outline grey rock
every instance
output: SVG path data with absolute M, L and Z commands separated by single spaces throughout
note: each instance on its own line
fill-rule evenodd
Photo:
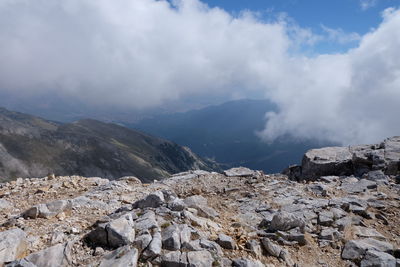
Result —
M 182 199 L 176 198 L 167 204 L 169 209 L 173 211 L 182 211 L 187 207 L 185 203 Z
M 7 230 L 7 231 L 0 232 L 0 265 L 5 262 L 10 262 L 20 258 L 24 256 L 27 250 L 28 244 L 25 232 L 20 229 L 16 228 L 16 229 Z
M 116 248 L 134 243 L 135 235 L 134 225 L 132 215 L 128 213 L 118 218 L 107 223 L 98 224 L 94 230 L 88 233 L 85 237 L 86 242 L 92 245 L 96 246 Z
M 269 227 L 269 230 L 273 231 L 282 230 L 280 231 L 285 231 L 298 227 L 302 230 L 303 232 L 305 227 L 305 223 L 303 219 L 290 213 L 284 212 L 280 212 L 276 214 L 275 214 L 273 218 Z
M 203 250 L 205 251 L 192 251 L 187 253 L 188 267 L 209 267 L 213 265 L 214 260 L 210 252 Z
M 188 225 L 184 224 L 180 225 L 179 224 L 180 238 L 181 248 L 186 248 L 187 246 L 191 241 L 192 234 L 192 230 Z
M 198 195 L 194 195 L 186 198 L 183 200 L 187 207 L 196 209 L 198 211 L 198 215 L 202 217 L 209 218 L 214 218 L 220 215 L 212 208 L 207 206 L 207 199 L 203 197 Z
M 395 258 L 391 255 L 387 253 L 372 250 L 368 250 L 365 255 L 360 264 L 361 267 L 375 267 L 379 266 L 380 267 L 396 267 L 396 258 Z
M 304 233 L 300 232 L 298 228 L 293 228 L 295 229 L 292 229 L 288 232 L 277 231 L 276 234 L 277 236 L 282 238 L 287 241 L 291 242 L 295 242 L 299 244 L 300 245 L 306 245 L 307 243 Z
M 114 248 L 123 246 L 131 244 L 135 239 L 135 232 L 133 220 L 131 214 L 127 214 L 115 220 L 114 220 L 107 225 L 105 229 L 107 231 L 108 243 L 109 246 Z
M 224 234 L 219 234 L 216 242 L 223 248 L 227 249 L 231 249 L 231 250 L 235 249 L 236 245 L 235 241 L 229 236 L 228 236 Z
M 151 237 L 150 233 L 144 233 L 141 235 L 136 237 L 135 241 L 133 242 L 133 246 L 137 248 L 139 251 L 140 252 L 144 250 L 144 249 L 148 247 L 148 246 L 152 240 L 152 235 Z
M 308 186 L 308 190 L 309 190 L 315 194 L 318 195 L 322 196 L 326 196 L 328 195 L 329 187 L 327 185 L 321 184 L 313 184 Z
M 135 248 L 130 248 L 130 246 L 123 246 L 113 251 L 106 255 L 105 255 L 100 264 L 99 267 L 137 267 L 138 257 L 139 254 L 137 249 Z
M 180 230 L 178 226 L 176 225 L 171 225 L 162 231 L 162 245 L 163 249 L 166 249 L 172 251 L 180 250 L 181 246 L 180 239 Z
M 156 218 L 155 213 L 152 211 L 147 211 L 147 212 L 140 216 L 135 222 L 135 229 L 136 229 L 138 233 L 159 227 Z
M 184 257 L 186 256 L 187 257 L 186 253 L 181 253 L 180 251 L 173 251 L 171 252 L 165 253 L 161 258 L 161 266 L 164 267 L 186 267 L 187 259 L 184 260 L 184 262 L 181 262 L 181 260 L 182 254 L 185 254 Z
M 354 260 L 361 260 L 364 256 L 367 250 L 374 250 L 382 252 L 386 252 L 389 253 L 393 251 L 393 246 L 390 244 L 386 242 L 380 241 L 370 238 L 366 238 L 366 239 L 355 240 L 351 240 L 346 243 L 343 249 L 342 253 L 342 257 L 343 259 Z
M 244 167 L 240 167 L 236 168 L 232 168 L 228 170 L 225 170 L 224 173 L 227 177 L 249 177 L 254 175 L 255 173 L 255 171 L 249 169 Z
M 148 195 L 144 198 L 135 202 L 133 205 L 133 208 L 142 208 L 140 209 L 147 208 L 155 208 L 159 207 L 165 203 L 165 200 L 164 195 L 162 191 L 157 191 Z
M 9 209 L 13 207 L 11 203 L 3 199 L 0 199 L 0 210 L 2 210 Z
M 208 240 L 204 239 L 200 239 L 199 244 L 201 248 L 211 251 L 215 252 L 218 255 L 223 255 L 221 247 L 215 242 Z
M 322 230 L 319 235 L 319 238 L 323 240 L 336 241 L 340 240 L 341 236 L 342 237 L 341 233 L 336 230 L 337 229 L 331 228 L 327 228 Z
M 196 208 L 198 206 L 207 206 L 208 204 L 208 203 L 207 199 L 199 195 L 195 195 L 188 197 L 183 200 L 186 205 L 190 208 Z
M 354 226 L 354 232 L 358 237 L 363 238 L 372 238 L 383 241 L 386 241 L 386 237 L 384 236 L 376 230 L 372 228 L 370 228 L 359 226 Z
M 327 226 L 331 226 L 333 224 L 334 220 L 334 216 L 333 212 L 329 211 L 323 211 L 319 213 L 318 218 L 318 222 L 320 225 Z
M 246 242 L 246 248 L 256 257 L 261 257 L 262 255 L 262 249 L 259 241 L 253 239 Z
M 196 208 L 198 212 L 198 215 L 202 217 L 207 218 L 213 219 L 219 216 L 219 213 L 212 208 L 207 206 L 197 206 Z
M 369 189 L 375 189 L 377 188 L 377 184 L 375 181 L 371 181 L 366 179 L 362 179 L 355 183 L 353 183 L 343 184 L 342 187 L 343 190 L 349 193 L 359 193 L 367 191 Z
M 17 260 L 12 262 L 5 265 L 5 267 L 37 267 L 36 265 L 31 262 L 30 262 L 25 259 L 19 259 L 21 260 Z
M 255 260 L 251 260 L 243 258 L 238 258 L 240 259 L 234 259 L 232 263 L 232 266 L 235 267 L 264 267 L 265 265 L 260 262 L 261 261 Z
M 337 176 L 350 175 L 353 173 L 352 158 L 353 156 L 348 147 L 325 147 L 327 148 L 314 149 L 310 150 L 304 155 L 302 163 L 302 175 L 303 179 L 311 180 L 315 180 L 322 176 L 337 175 Z
M 45 204 L 41 204 L 34 206 L 22 213 L 23 218 L 29 218 L 33 219 L 38 218 L 48 218 L 53 217 L 57 215 L 62 212 L 66 211 L 71 210 L 72 206 L 72 205 L 71 201 L 67 200 L 58 200 Z
M 65 266 L 69 266 L 71 265 L 69 252 L 70 254 L 69 248 L 67 244 L 58 244 L 37 252 L 31 254 L 25 258 L 25 260 L 32 263 L 37 266 L 42 267 Z
M 362 221 L 362 218 L 358 216 L 348 216 L 344 217 L 335 221 L 335 222 L 333 225 L 339 229 L 339 231 L 343 231 L 346 227 L 353 225 L 360 225 Z
M 152 237 L 152 240 L 146 250 L 142 253 L 142 257 L 145 259 L 153 259 L 161 255 L 162 245 L 161 233 L 159 232 L 155 232 Z
M 275 244 L 267 238 L 263 238 L 262 240 L 262 244 L 264 248 L 271 256 L 278 257 L 280 256 L 282 249 L 279 245 Z
M 397 136 L 386 139 L 384 142 L 384 155 L 386 164 L 386 168 L 385 173 L 389 175 L 394 175 L 398 174 L 399 169 L 400 155 L 400 136 Z
M 387 177 L 382 170 L 374 170 L 376 171 L 371 171 L 366 174 L 365 177 L 367 180 L 376 181 L 386 180 L 387 182 L 388 178 Z

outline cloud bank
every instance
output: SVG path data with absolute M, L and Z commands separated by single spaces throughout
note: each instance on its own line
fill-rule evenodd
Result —
M 244 12 L 237 18 L 221 9 L 208 7 L 197 0 L 164 1 L 146 0 L 96 0 L 45 1 L 1 0 L 0 5 L 0 93 L 12 95 L 55 95 L 69 99 L 76 99 L 90 104 L 144 108 L 160 105 L 168 101 L 206 96 L 224 96 L 228 99 L 238 95 L 245 96 L 261 92 L 279 107 L 279 112 L 267 114 L 266 128 L 260 135 L 267 141 L 284 134 L 291 134 L 301 138 L 311 138 L 346 143 L 374 142 L 390 135 L 400 134 L 399 116 L 400 112 L 400 60 L 400 10 L 388 9 L 383 14 L 383 22 L 377 29 L 364 36 L 347 35 L 343 32 L 327 28 L 326 40 L 341 42 L 360 39 L 358 47 L 342 54 L 306 56 L 300 53 L 302 45 L 311 46 L 321 40 L 321 36 L 316 36 L 309 30 L 282 19 L 266 22 L 249 12 Z

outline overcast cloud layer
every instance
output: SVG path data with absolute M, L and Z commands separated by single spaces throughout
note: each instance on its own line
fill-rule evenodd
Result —
M 267 114 L 266 128 L 260 135 L 268 141 L 288 132 L 300 138 L 326 139 L 344 144 L 374 142 L 392 135 L 400 135 L 400 10 L 389 9 L 384 12 L 382 24 L 365 36 L 325 28 L 329 41 L 346 42 L 349 38 L 353 41 L 360 39 L 358 47 L 343 54 L 306 56 L 300 53 L 302 45 L 312 45 L 325 37 L 317 36 L 282 17 L 273 22 L 267 23 L 259 21 L 254 14 L 244 13 L 239 17 L 234 17 L 220 9 L 210 9 L 197 0 L 174 1 L 174 6 L 165 1 L 143 0 L 72 0 L 68 1 L 54 0 L 0 0 L 0 93 L 20 95 L 41 94 L 55 94 L 97 105 L 116 105 L 140 108 L 160 105 L 166 101 L 208 95 L 226 95 L 227 100 L 233 97 L 244 96 L 260 91 L 279 107 L 280 112 Z

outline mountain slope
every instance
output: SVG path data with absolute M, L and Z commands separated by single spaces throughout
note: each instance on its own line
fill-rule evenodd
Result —
M 323 143 L 312 141 L 298 141 L 288 136 L 282 137 L 270 144 L 264 143 L 256 135 L 256 131 L 262 130 L 265 125 L 265 116 L 266 112 L 277 110 L 275 106 L 266 100 L 240 100 L 228 102 L 217 106 L 211 106 L 203 109 L 180 113 L 158 116 L 140 121 L 139 123 L 127 125 L 132 128 L 141 130 L 167 139 L 182 145 L 190 147 L 194 152 L 204 157 L 212 158 L 228 167 L 239 166 L 244 166 L 269 172 L 280 172 L 289 165 L 300 161 L 302 156 L 308 149 L 331 145 L 327 142 Z
M 128 175 L 133 175 L 147 181 L 181 171 L 198 168 L 210 170 L 216 168 L 215 164 L 201 159 L 192 153 L 189 149 L 181 147 L 171 142 L 113 124 L 105 123 L 93 120 L 83 120 L 68 124 L 62 124 L 44 120 L 40 118 L 20 113 L 9 111 L 5 109 L 0 109 L 0 177 L 7 179 L 18 177 L 44 176 L 51 172 L 60 175 L 70 175 L 75 174 L 89 176 L 102 176 L 110 178 L 116 178 Z

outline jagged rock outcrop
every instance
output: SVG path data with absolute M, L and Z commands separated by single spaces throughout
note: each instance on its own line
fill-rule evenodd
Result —
M 394 266 L 400 263 L 400 246 L 398 217 L 400 213 L 400 187 L 396 176 L 381 172 L 368 173 L 363 179 L 352 176 L 323 176 L 320 180 L 300 183 L 290 180 L 284 174 L 267 175 L 262 172 L 246 170 L 246 175 L 238 168 L 221 173 L 202 171 L 194 171 L 176 174 L 166 179 L 148 184 L 143 184 L 135 177 L 125 177 L 112 181 L 95 177 L 87 178 L 78 176 L 66 177 L 62 176 L 26 179 L 0 184 L 0 197 L 6 208 L 0 210 L 0 265 L 29 267 L 56 266 L 178 266 L 184 267 L 233 266 L 277 267 L 284 266 Z
M 290 167 L 284 171 L 292 180 L 315 180 L 325 176 L 348 176 L 353 175 L 359 177 L 366 176 L 370 179 L 376 179 L 379 171 L 387 175 L 396 175 L 400 173 L 400 135 L 386 139 L 382 143 L 373 145 L 363 145 L 344 147 L 330 147 L 310 150 L 304 155 L 301 166 L 295 165 Z

